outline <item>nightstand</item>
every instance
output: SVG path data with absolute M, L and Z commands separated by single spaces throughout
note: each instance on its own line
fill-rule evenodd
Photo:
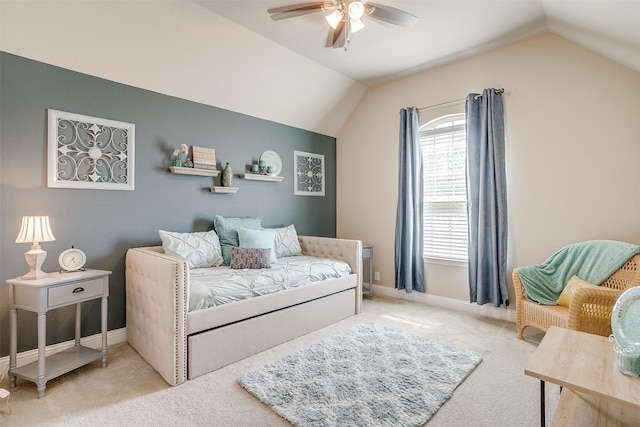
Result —
M 365 282 L 363 277 L 363 287 L 362 291 L 363 295 L 366 295 L 373 299 L 373 245 L 363 243 L 362 250 L 362 260 L 368 262 L 368 280 L 369 281 Z
M 10 362 L 9 371 L 10 389 L 15 387 L 17 376 L 36 383 L 39 399 L 45 396 L 46 381 L 57 377 L 98 359 L 102 358 L 102 368 L 106 367 L 107 357 L 107 319 L 110 271 L 95 270 L 73 272 L 51 273 L 45 278 L 34 280 L 25 280 L 17 278 L 6 281 L 9 286 L 10 308 Z M 46 315 L 49 310 L 71 305 L 76 303 L 75 336 L 75 345 L 69 349 L 56 353 L 45 358 L 46 336 Z M 38 313 L 38 361 L 16 368 L 17 342 L 17 309 Z M 101 309 L 101 323 L 102 345 L 101 350 L 92 349 L 81 345 L 81 303 L 89 300 L 102 298 Z

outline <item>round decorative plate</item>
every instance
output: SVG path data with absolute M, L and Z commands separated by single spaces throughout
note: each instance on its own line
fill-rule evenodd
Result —
M 259 161 L 265 161 L 265 166 L 272 166 L 273 172 L 268 174 L 274 176 L 278 176 L 282 170 L 282 162 L 279 156 L 275 151 L 267 150 L 261 154 Z
M 624 292 L 618 299 L 613 308 L 611 320 L 612 332 L 616 339 L 618 344 L 622 347 L 635 346 L 636 348 L 640 347 L 640 287 L 632 287 Z

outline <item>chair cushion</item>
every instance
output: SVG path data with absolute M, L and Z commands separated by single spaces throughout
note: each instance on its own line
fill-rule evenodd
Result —
M 574 294 L 578 289 L 588 287 L 598 287 L 581 279 L 577 276 L 573 275 L 567 283 L 565 287 L 557 300 L 557 304 L 564 307 L 569 307 L 572 298 Z

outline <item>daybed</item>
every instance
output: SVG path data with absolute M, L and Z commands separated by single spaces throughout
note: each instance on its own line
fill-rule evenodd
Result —
M 176 385 L 325 326 L 360 312 L 362 289 L 362 241 L 331 238 L 297 236 L 304 255 L 342 260 L 350 265 L 351 273 L 344 277 L 323 280 L 281 291 L 200 310 L 189 311 L 191 272 L 187 262 L 164 253 L 162 246 L 131 248 L 126 255 L 126 327 L 128 343 L 171 385 Z
M 516 300 L 516 317 L 517 335 L 519 339 L 523 339 L 523 330 L 530 325 L 546 332 L 551 326 L 555 326 L 605 336 L 611 335 L 611 318 L 613 306 L 621 294 L 629 288 L 640 285 L 640 254 L 634 254 L 622 265 L 597 286 L 589 286 L 576 288 L 572 293 L 568 307 L 549 303 L 541 304 L 531 301 L 527 296 L 527 292 L 521 276 L 522 271 L 514 270 L 512 275 L 514 284 Z M 561 271 L 561 266 L 553 263 L 553 257 L 541 264 L 542 268 L 554 267 L 548 270 L 554 273 Z M 572 244 L 569 249 L 581 246 Z M 586 242 L 579 245 L 592 244 L 594 242 Z M 604 255 L 598 258 L 606 258 Z

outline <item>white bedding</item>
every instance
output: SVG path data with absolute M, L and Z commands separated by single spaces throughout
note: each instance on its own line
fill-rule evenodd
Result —
M 226 266 L 207 268 L 196 268 L 190 270 L 190 282 L 189 311 L 194 311 L 267 294 L 290 288 L 298 287 L 316 281 L 347 276 L 352 272 L 348 263 L 336 260 L 300 255 L 302 256 L 282 257 L 268 269 L 232 269 Z

